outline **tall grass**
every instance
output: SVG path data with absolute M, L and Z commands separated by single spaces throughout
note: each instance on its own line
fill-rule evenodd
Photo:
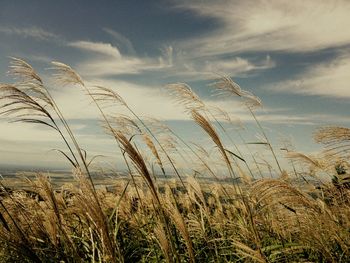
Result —
M 116 190 L 112 192 L 96 189 L 91 172 L 90 164 L 67 120 L 51 95 L 50 90 L 30 64 L 20 59 L 13 57 L 9 72 L 15 79 L 14 84 L 0 84 L 0 109 L 3 116 L 12 117 L 11 121 L 43 125 L 54 130 L 67 148 L 58 150 L 72 166 L 72 176 L 77 184 L 55 189 L 47 174 L 37 174 L 36 179 L 27 182 L 32 192 L 19 189 L 13 191 L 1 182 L 0 213 L 0 262 L 346 262 L 350 261 L 350 178 L 347 172 L 350 131 L 346 127 L 326 127 L 315 132 L 315 141 L 325 144 L 324 157 L 314 157 L 288 150 L 286 157 L 292 161 L 293 176 L 282 166 L 276 153 L 254 111 L 254 107 L 261 105 L 261 100 L 252 94 L 243 90 L 228 77 L 222 77 L 214 84 L 216 92 L 234 95 L 244 101 L 244 106 L 254 119 L 272 155 L 277 171 L 271 170 L 272 178 L 263 178 L 259 163 L 246 144 L 242 146 L 249 150 L 245 157 L 236 140 L 245 141 L 241 133 L 230 133 L 225 127 L 233 124 L 231 117 L 224 109 L 219 109 L 226 122 L 222 123 L 215 114 L 188 85 L 180 83 L 172 84 L 167 87 L 169 94 L 192 118 L 212 144 L 211 150 L 205 147 L 187 142 L 164 124 L 154 120 L 150 121 L 140 117 L 115 90 L 104 87 L 88 87 L 80 76 L 69 66 L 58 62 L 53 63 L 54 76 L 59 84 L 80 86 L 93 102 L 101 116 L 106 132 L 113 138 L 127 168 L 128 177 L 115 182 Z M 131 115 L 108 115 L 104 109 L 105 105 L 111 106 L 122 105 Z M 296 163 L 307 168 L 308 172 L 298 171 Z M 174 175 L 172 179 L 159 180 L 170 174 Z M 188 170 L 196 173 L 196 179 L 188 174 Z M 254 168 L 261 176 L 260 180 L 254 174 Z M 267 166 L 272 167 L 269 160 L 265 160 Z M 236 152 L 229 150 L 233 146 Z M 324 174 L 331 178 L 324 179 Z

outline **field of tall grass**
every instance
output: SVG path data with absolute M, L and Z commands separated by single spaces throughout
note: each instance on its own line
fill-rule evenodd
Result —
M 317 158 L 283 147 L 285 155 L 281 156 L 274 146 L 255 112 L 262 103 L 259 98 L 244 90 L 228 77 L 222 76 L 211 86 L 216 94 L 223 95 L 242 102 L 242 106 L 251 116 L 261 136 L 261 140 L 254 143 L 268 150 L 271 155 L 262 161 L 251 150 L 252 145 L 245 140 L 244 131 L 230 128 L 239 126 L 232 115 L 223 109 L 208 106 L 189 86 L 183 83 L 170 84 L 165 88 L 180 108 L 185 110 L 203 131 L 202 136 L 207 136 L 211 143 L 208 147 L 186 141 L 161 121 L 141 118 L 115 90 L 105 87 L 89 87 L 70 66 L 53 61 L 53 76 L 57 84 L 74 86 L 82 90 L 82 96 L 88 96 L 100 114 L 103 127 L 115 142 L 116 148 L 126 167 L 128 176 L 123 180 L 116 180 L 113 191 L 98 189 L 94 183 L 92 160 L 87 158 L 87 152 L 80 147 L 78 140 L 47 86 L 31 65 L 21 59 L 12 58 L 9 74 L 14 78 L 13 84 L 0 84 L 0 105 L 1 115 L 14 121 L 42 125 L 54 130 L 67 148 L 58 150 L 72 167 L 72 176 L 77 184 L 66 184 L 55 190 L 48 174 L 38 173 L 35 180 L 28 180 L 29 191 L 10 189 L 1 181 L 0 212 L 0 262 L 350 262 L 350 179 L 347 172 L 350 129 L 342 127 L 325 127 L 315 131 L 314 140 L 324 145 L 322 156 Z M 104 109 L 116 106 L 125 108 L 130 114 L 108 114 Z M 288 159 L 288 168 L 280 162 L 282 158 Z

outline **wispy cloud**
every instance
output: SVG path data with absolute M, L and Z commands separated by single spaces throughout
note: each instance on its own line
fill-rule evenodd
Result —
M 219 72 L 226 73 L 230 72 L 235 73 L 239 73 L 246 72 L 254 70 L 265 69 L 270 68 L 275 66 L 275 62 L 271 60 L 270 56 L 265 56 L 267 57 L 263 61 L 259 61 L 255 63 L 248 60 L 240 57 L 239 56 L 232 59 L 229 59 L 217 60 L 211 63 L 210 61 L 206 61 L 204 68 L 204 71 L 211 72 Z
M 191 121 L 190 116 L 181 105 L 177 105 L 164 87 L 154 87 L 143 85 L 138 85 L 123 81 L 117 80 L 108 80 L 101 78 L 93 81 L 86 81 L 87 85 L 91 87 L 96 85 L 108 87 L 114 89 L 139 116 L 144 117 L 154 117 L 161 120 L 176 121 Z M 260 121 L 266 124 L 311 125 L 318 125 L 333 122 L 350 123 L 350 118 L 327 114 L 314 114 L 302 113 L 296 114 L 292 108 L 277 108 L 265 107 L 261 110 L 257 110 L 256 113 Z M 91 104 L 89 97 L 83 95 L 82 91 L 78 88 L 68 88 L 56 90 L 54 96 L 64 115 L 70 121 L 86 119 L 101 119 L 101 117 L 93 104 Z M 254 119 L 239 100 L 225 98 L 217 100 L 202 98 L 205 104 L 210 108 L 214 109 L 218 107 L 227 111 L 233 119 L 237 119 L 245 123 L 255 123 Z M 112 115 L 124 114 L 128 115 L 130 113 L 124 108 L 115 103 L 115 106 L 104 108 L 105 112 Z M 216 116 L 220 119 L 219 115 Z
M 82 41 L 77 41 L 66 44 L 69 46 L 88 51 L 93 52 L 95 52 L 106 56 L 110 56 L 115 58 L 120 59 L 121 57 L 120 51 L 109 43 L 98 42 Z
M 295 52 L 313 51 L 350 44 L 350 31 L 339 29 L 346 28 L 350 25 L 350 2 L 345 0 L 313 1 L 309 1 L 297 0 L 293 1 L 285 0 L 277 0 L 265 1 L 261 0 L 251 1 L 239 1 L 235 0 L 231 1 L 224 0 L 212 1 L 200 1 L 194 0 L 189 1 L 176 2 L 176 6 L 180 8 L 192 10 L 199 15 L 206 17 L 213 18 L 219 21 L 221 26 L 218 29 L 208 33 L 199 38 L 191 39 L 183 44 L 184 48 L 188 49 L 192 49 L 191 55 L 200 56 L 204 54 L 208 55 L 250 51 L 272 51 L 285 50 Z
M 163 67 L 159 60 L 154 58 L 143 58 L 135 56 L 126 56 L 121 53 L 118 48 L 109 43 L 84 41 L 75 41 L 67 44 L 67 46 L 73 47 L 88 52 L 88 59 L 78 62 L 76 66 L 79 72 L 84 75 L 88 75 L 91 77 L 99 77 L 126 74 L 135 74 L 146 70 L 155 69 L 159 69 Z
M 77 66 L 77 69 L 84 74 L 88 72 L 91 75 L 96 77 L 126 74 L 136 74 L 151 71 L 160 71 L 163 76 L 174 77 L 182 77 L 186 80 L 210 79 L 215 78 L 217 73 L 238 76 L 255 73 L 262 70 L 274 67 L 275 63 L 269 55 L 248 59 L 241 56 L 232 56 L 228 57 L 204 54 L 193 60 L 191 47 L 186 47 L 178 43 L 179 47 L 170 45 L 159 47 L 160 55 L 153 57 L 138 56 L 131 41 L 124 36 L 110 28 L 103 28 L 103 31 L 112 36 L 115 43 L 84 41 L 73 41 L 67 44 L 67 46 L 77 48 L 84 51 L 90 52 L 90 57 L 84 61 L 80 61 Z M 96 53 L 102 57 L 95 57 Z
M 350 80 L 350 54 L 341 54 L 333 60 L 314 65 L 311 65 L 302 73 L 293 77 L 293 79 L 289 79 L 267 86 L 266 89 L 286 93 L 294 93 L 306 95 L 315 95 L 342 98 L 350 98 L 350 92 L 349 86 Z
M 154 61 L 150 60 L 149 61 L 145 60 L 135 57 L 123 57 L 119 58 L 91 58 L 87 60 L 79 62 L 76 67 L 79 72 L 83 75 L 88 75 L 91 77 L 102 77 L 115 76 L 125 74 L 136 74 L 146 70 L 155 69 L 160 67 L 160 65 Z
M 4 26 L 0 26 L 0 33 L 10 35 L 14 35 L 26 38 L 32 38 L 38 40 L 42 40 L 46 41 L 53 40 L 57 40 L 61 38 L 57 35 L 51 32 L 45 30 L 39 27 L 31 26 L 33 27 L 20 27 Z
M 274 124 L 293 125 L 309 125 L 313 126 L 322 125 L 331 125 L 335 123 L 339 123 L 346 124 L 350 123 L 350 118 L 341 116 L 334 114 L 307 114 L 309 113 L 294 114 L 292 109 L 291 111 L 280 113 L 278 111 L 267 114 L 257 114 L 260 121 L 270 124 Z M 251 116 L 247 115 L 245 121 L 255 122 Z
M 129 39 L 118 32 L 112 29 L 108 28 L 103 28 L 103 31 L 112 36 L 113 40 L 115 40 L 119 49 L 125 49 L 126 53 L 130 55 L 135 55 L 136 53 L 136 52 L 132 43 Z
M 177 58 L 173 58 L 174 62 L 171 68 L 168 70 L 170 74 L 192 80 L 205 79 L 213 79 L 218 77 L 218 75 L 229 75 L 235 77 L 239 77 L 250 76 L 260 71 L 272 68 L 276 65 L 275 61 L 271 59 L 271 57 L 267 55 L 265 58 L 260 58 L 252 60 L 247 59 L 243 57 L 237 56 L 230 58 L 213 57 L 209 58 L 206 57 L 197 59 L 196 61 L 192 61 L 189 59 L 183 57 Z

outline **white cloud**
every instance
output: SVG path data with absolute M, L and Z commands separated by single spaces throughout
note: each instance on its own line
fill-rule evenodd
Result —
M 108 57 L 109 56 L 120 59 L 121 57 L 120 51 L 115 47 L 108 43 L 99 42 L 81 41 L 77 41 L 66 44 L 69 46 L 84 50 L 95 52 L 104 55 Z
M 35 138 L 36 141 L 41 142 L 53 141 L 57 139 L 57 136 L 53 129 L 47 128 L 43 126 L 39 126 L 34 124 L 12 123 L 7 123 L 3 117 L 0 122 L 1 132 L 1 140 L 11 140 L 16 138 L 17 142 L 32 140 Z M 41 127 L 40 129 L 37 127 Z M 25 127 L 25 129 L 22 128 Z
M 146 70 L 159 68 L 161 66 L 153 61 L 143 60 L 139 58 L 133 57 L 123 57 L 119 58 L 91 58 L 87 60 L 80 62 L 76 65 L 77 70 L 83 75 L 88 75 L 91 77 L 95 77 L 114 76 L 124 74 L 136 74 Z
M 242 75 L 245 73 L 250 73 L 254 71 L 266 69 L 271 68 L 275 66 L 275 62 L 271 60 L 270 56 L 266 56 L 265 60 L 253 62 L 248 60 L 241 57 L 236 57 L 232 59 L 225 59 L 210 61 L 207 60 L 204 65 L 202 72 L 208 72 L 212 74 L 215 72 L 217 73 L 229 75 L 233 76 Z
M 220 27 L 212 32 L 188 41 L 183 44 L 184 49 L 191 49 L 190 55 L 198 56 L 231 53 L 232 52 L 257 51 L 267 51 L 286 50 L 296 52 L 313 51 L 332 47 L 336 47 L 350 44 L 350 30 L 339 30 L 342 28 L 346 28 L 350 26 L 350 2 L 345 0 L 321 1 L 311 1 L 297 0 L 293 1 L 285 0 L 277 0 L 265 1 L 261 0 L 251 1 L 224 0 L 214 1 L 195 1 L 184 1 L 176 6 L 180 8 L 192 10 L 201 16 L 214 18 L 221 22 Z
M 118 80 L 108 80 L 101 78 L 90 78 L 85 82 L 88 87 L 98 86 L 102 86 L 110 88 L 117 92 L 136 113 L 142 117 L 153 117 L 164 120 L 191 120 L 191 117 L 186 113 L 184 107 L 176 104 L 174 99 L 169 95 L 164 87 L 156 86 L 139 85 L 124 81 Z M 64 116 L 69 120 L 82 119 L 101 119 L 100 114 L 91 100 L 80 87 L 75 86 L 56 89 L 52 92 L 54 97 Z M 310 114 L 294 114 L 292 108 L 277 108 L 265 107 L 261 110 L 256 110 L 260 120 L 269 123 L 312 125 L 322 123 L 325 119 L 342 122 L 350 122 L 350 118 L 342 118 L 338 116 L 319 114 L 320 115 Z M 202 98 L 205 104 L 210 108 L 218 107 L 227 110 L 233 118 L 238 118 L 244 122 L 254 122 L 253 118 L 241 101 L 234 98 L 231 99 L 227 98 L 213 100 L 211 99 Z M 114 107 L 109 107 L 103 109 L 108 114 L 131 114 L 122 106 L 116 103 Z M 76 130 L 83 128 L 80 123 L 75 129 Z M 40 137 L 45 139 L 44 135 Z
M 163 49 L 163 57 L 160 58 L 160 63 L 163 67 L 161 68 L 166 76 L 175 76 L 182 78 L 181 81 L 193 80 L 216 79 L 218 74 L 223 75 L 227 75 L 235 77 L 240 76 L 240 77 L 254 74 L 259 71 L 275 67 L 275 61 L 268 55 L 262 58 L 260 57 L 249 59 L 239 56 L 230 57 L 212 56 L 204 56 L 193 59 L 186 52 L 177 50 L 170 46 Z
M 188 119 L 183 112 L 178 106 L 174 105 L 173 100 L 163 92 L 161 87 L 133 84 L 125 81 L 117 80 L 108 80 L 101 78 L 91 78 L 90 76 L 89 80 L 85 80 L 86 85 L 91 89 L 95 86 L 101 86 L 113 89 L 116 92 L 120 95 L 133 110 L 141 116 L 150 116 L 163 119 L 174 120 L 179 120 Z M 92 102 L 91 99 L 81 87 L 77 86 L 67 86 L 65 87 L 56 87 L 51 93 L 66 119 L 71 120 L 80 119 L 84 120 L 93 119 L 101 119 L 100 113 L 96 107 Z M 108 114 L 128 114 L 127 110 L 119 104 L 115 102 L 115 106 L 103 108 Z M 82 128 L 80 125 L 75 128 Z
M 100 42 L 80 41 L 77 41 L 66 44 L 68 46 L 91 52 L 90 55 L 93 53 L 99 54 L 101 56 L 89 56 L 89 58 L 85 60 L 78 62 L 76 66 L 77 70 L 83 75 L 88 75 L 91 77 L 101 77 L 114 75 L 127 74 L 134 74 L 139 73 L 143 71 L 154 69 L 160 69 L 164 67 L 164 63 L 162 65 L 158 59 L 146 58 L 141 58 L 134 56 L 128 56 L 122 55 L 118 48 L 114 46 L 109 43 Z
M 307 70 L 291 79 L 288 79 L 267 87 L 267 89 L 279 92 L 294 93 L 308 95 L 314 95 L 343 98 L 350 98 L 350 92 L 349 86 L 350 80 L 350 55 L 348 54 L 338 56 L 338 57 L 330 62 L 326 62 L 315 65 L 311 65 Z
M 16 27 L 0 26 L 0 33 L 11 35 L 15 35 L 26 38 L 32 38 L 38 40 L 44 40 L 46 41 L 51 40 L 55 40 L 57 41 L 60 37 L 57 35 L 53 33 L 47 31 L 41 28 L 33 26 L 33 27 L 22 28 Z
M 214 56 L 210 57 L 204 57 L 193 60 L 186 53 L 175 49 L 171 46 L 167 46 L 160 49 L 161 55 L 157 58 L 130 56 L 123 55 L 118 48 L 109 43 L 84 41 L 75 41 L 67 44 L 69 46 L 90 52 L 88 59 L 78 62 L 75 67 L 81 74 L 99 78 L 107 76 L 113 76 L 125 74 L 134 74 L 145 73 L 151 71 L 161 72 L 162 76 L 176 76 L 191 80 L 200 79 L 211 79 L 216 78 L 217 74 L 225 74 L 233 76 L 241 76 L 258 71 L 274 67 L 275 63 L 268 54 L 264 59 L 258 58 L 251 60 L 238 56 L 231 58 L 222 58 Z M 94 53 L 101 55 L 96 57 Z
M 131 55 L 135 55 L 136 53 L 136 52 L 131 41 L 127 38 L 121 34 L 109 28 L 103 28 L 103 32 L 104 31 L 108 34 L 113 37 L 113 38 L 117 43 L 119 47 L 119 45 L 122 46 L 120 47 L 125 49 L 127 53 Z

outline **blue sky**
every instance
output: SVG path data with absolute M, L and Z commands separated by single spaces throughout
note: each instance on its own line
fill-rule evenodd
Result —
M 290 137 L 297 150 L 312 153 L 319 148 L 312 142 L 312 132 L 318 127 L 324 125 L 349 125 L 348 108 L 350 73 L 350 2 L 345 0 L 311 1 L 242 1 L 228 0 L 206 1 L 184 0 L 138 1 L 134 0 L 122 1 L 13 1 L 1 0 L 0 5 L 0 82 L 11 82 L 6 75 L 10 56 L 23 58 L 34 66 L 50 84 L 50 61 L 60 61 L 72 66 L 89 85 L 97 84 L 115 88 L 141 116 L 154 116 L 165 121 L 187 139 L 192 140 L 200 138 L 200 131 L 189 124 L 189 117 L 163 91 L 166 84 L 174 82 L 186 82 L 209 104 L 218 105 L 243 121 L 249 130 L 246 140 L 254 140 L 256 131 L 251 117 L 236 100 L 212 97 L 209 86 L 219 73 L 229 75 L 243 88 L 262 98 L 264 108 L 256 112 L 277 149 L 283 138 Z M 62 146 L 55 134 L 33 125 L 8 124 L 3 117 L 0 122 L 0 164 L 16 165 L 20 157 L 22 165 L 57 166 L 62 164 L 50 149 Z M 110 140 L 97 125 L 98 114 L 78 88 L 57 88 L 52 89 L 59 104 L 85 147 L 93 154 L 104 154 L 112 157 L 115 153 Z

